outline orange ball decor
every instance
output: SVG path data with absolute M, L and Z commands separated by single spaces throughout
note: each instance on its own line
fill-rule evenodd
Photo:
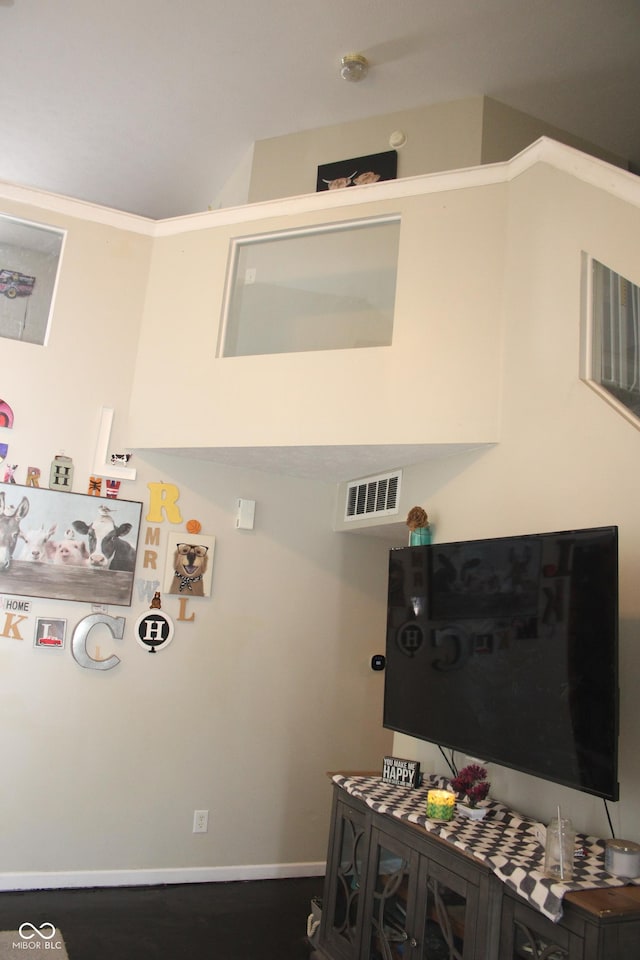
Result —
M 201 532 L 202 526 L 200 522 L 196 519 L 189 519 L 186 524 L 186 529 L 188 533 L 193 534 L 197 534 Z

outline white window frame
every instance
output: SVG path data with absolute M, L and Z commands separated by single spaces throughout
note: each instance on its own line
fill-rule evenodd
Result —
M 597 324 L 594 284 L 594 265 L 597 263 L 619 276 L 632 287 L 638 287 L 634 280 L 621 273 L 601 260 L 583 252 L 582 257 L 582 299 L 583 303 L 582 314 L 581 339 L 580 377 L 586 384 L 636 428 L 640 430 L 640 417 L 613 394 L 601 380 L 599 372 L 595 368 L 600 362 L 601 353 L 602 333 Z M 640 354 L 637 362 L 639 378 L 640 376 Z M 640 324 L 636 334 L 640 343 Z

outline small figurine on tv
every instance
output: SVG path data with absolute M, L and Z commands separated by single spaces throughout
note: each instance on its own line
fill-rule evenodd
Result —
M 409 511 L 406 522 L 410 532 L 409 541 L 409 545 L 412 546 L 431 543 L 431 532 L 427 513 L 421 506 L 415 506 Z

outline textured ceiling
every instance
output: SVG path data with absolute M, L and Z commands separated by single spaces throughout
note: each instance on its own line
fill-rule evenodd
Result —
M 206 210 L 257 140 L 413 107 L 485 94 L 640 163 L 638 96 L 640 89 L 640 2 L 632 0 L 350 0 L 124 0 L 0 0 L 0 72 L 4 130 L 0 145 L 0 178 L 159 219 Z M 352 50 L 365 53 L 373 67 L 360 85 L 339 79 L 339 57 Z
M 304 446 L 189 448 L 163 448 L 162 453 L 188 457 L 240 468 L 287 475 L 305 479 L 320 479 L 327 482 L 340 482 L 374 475 L 410 465 L 460 454 L 487 445 L 447 444 L 387 444 L 382 445 Z
M 638 103 L 640 87 L 640 0 L 351 0 L 125 0 L 0 0 L 0 87 L 3 97 L 0 179 L 159 219 L 207 210 L 257 140 L 440 102 L 485 94 L 632 160 L 640 170 L 640 129 Z M 331 481 L 354 478 L 461 451 L 457 448 L 404 446 L 227 449 L 174 451 L 227 464 Z M 340 56 L 351 51 L 364 52 L 372 65 L 367 79 L 357 85 L 339 78 Z

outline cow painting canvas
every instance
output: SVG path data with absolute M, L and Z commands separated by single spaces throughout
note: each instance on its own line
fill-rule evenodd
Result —
M 142 507 L 141 502 L 102 498 L 47 489 L 0 483 L 0 594 L 4 594 L 127 606 L 131 604 Z

